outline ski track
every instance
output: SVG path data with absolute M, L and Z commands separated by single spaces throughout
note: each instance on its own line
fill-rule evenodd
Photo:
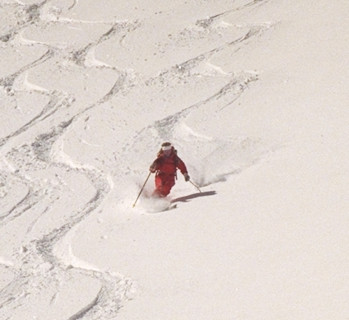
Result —
M 52 296 L 51 301 L 55 300 L 61 281 L 77 274 L 84 276 L 86 280 L 95 279 L 100 282 L 100 289 L 96 296 L 83 308 L 70 316 L 67 320 L 90 319 L 115 319 L 120 308 L 130 297 L 135 285 L 133 281 L 122 275 L 114 275 L 102 270 L 96 270 L 63 263 L 59 256 L 54 255 L 54 247 L 62 241 L 73 228 L 81 223 L 99 208 L 112 188 L 106 173 L 90 165 L 74 165 L 68 161 L 56 162 L 51 155 L 53 146 L 84 114 L 109 101 L 119 94 L 132 88 L 134 75 L 132 70 L 126 70 L 97 61 L 94 57 L 94 49 L 104 42 L 117 36 L 120 46 L 124 46 L 125 37 L 143 25 L 138 21 L 89 21 L 66 19 L 57 14 L 56 21 L 42 14 L 43 7 L 50 5 L 50 0 L 45 0 L 29 5 L 18 3 L 0 5 L 2 9 L 11 9 L 16 22 L 9 26 L 0 36 L 0 47 L 28 45 L 17 40 L 18 35 L 30 25 L 65 24 L 75 22 L 91 24 L 99 23 L 110 25 L 109 29 L 92 42 L 86 44 L 79 49 L 66 52 L 64 49 L 46 44 L 47 50 L 42 56 L 20 68 L 15 72 L 0 79 L 0 85 L 8 95 L 15 96 L 19 90 L 42 94 L 48 97 L 49 101 L 37 115 L 9 134 L 0 138 L 0 156 L 7 161 L 0 167 L 5 179 L 4 186 L 18 182 L 27 188 L 27 192 L 9 209 L 0 216 L 0 229 L 25 217 L 29 220 L 24 239 L 20 249 L 13 254 L 13 261 L 6 263 L 0 258 L 0 265 L 13 273 L 13 280 L 0 290 L 0 314 L 5 315 L 25 305 L 28 297 L 40 295 L 40 291 L 50 287 L 55 292 Z M 16 81 L 32 70 L 45 63 L 50 62 L 54 58 L 60 58 L 62 63 L 69 61 L 83 68 L 106 68 L 114 70 L 118 75 L 111 89 L 97 100 L 80 109 L 75 107 L 75 97 L 64 91 L 42 88 L 26 83 L 24 89 L 19 89 L 15 86 Z M 175 129 L 191 112 L 209 107 L 213 101 L 224 101 L 215 112 L 219 112 L 234 103 L 248 88 L 250 84 L 258 80 L 258 74 L 247 71 L 237 74 L 226 73 L 227 82 L 221 89 L 197 102 L 144 128 L 125 143 L 123 150 L 127 152 L 134 147 L 134 141 L 154 130 L 158 133 L 159 141 L 170 136 Z M 40 238 L 32 237 L 32 231 L 49 212 L 52 207 L 68 192 L 70 188 L 35 177 L 38 171 L 48 172 L 63 171 L 68 174 L 75 174 L 85 177 L 95 189 L 94 195 L 81 207 L 72 208 L 70 212 L 53 226 L 49 226 Z M 195 68 L 203 64 L 207 64 L 210 58 L 219 52 L 228 48 L 233 52 L 262 34 L 271 26 L 267 24 L 252 25 L 247 32 L 239 38 L 221 45 L 161 72 L 157 76 L 145 79 L 144 84 L 149 85 L 173 81 L 173 79 L 189 77 Z M 207 30 L 217 20 L 231 13 L 267 3 L 268 0 L 255 0 L 197 21 L 196 26 Z M 218 180 L 224 180 L 226 175 L 239 173 L 241 169 L 234 169 L 218 177 Z M 78 0 L 73 0 L 65 10 L 70 11 L 78 5 Z M 61 159 L 65 159 L 67 155 L 61 154 Z M 3 319 L 11 319 L 10 315 Z M 9 186 L 6 191 L 11 192 Z

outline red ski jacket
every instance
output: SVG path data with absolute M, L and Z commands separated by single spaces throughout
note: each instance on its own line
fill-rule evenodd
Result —
M 160 153 L 157 158 L 150 167 L 151 172 L 157 172 L 157 174 L 174 175 L 175 177 L 177 168 L 181 171 L 182 175 L 183 174 L 187 173 L 187 169 L 185 163 L 181 160 L 173 149 L 170 155 L 168 156 L 163 155 L 165 154 Z

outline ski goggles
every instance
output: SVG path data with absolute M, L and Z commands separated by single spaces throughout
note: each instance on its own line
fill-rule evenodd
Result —
M 172 149 L 172 146 L 170 145 L 164 145 L 166 146 L 162 146 L 162 150 L 164 151 L 168 151 Z

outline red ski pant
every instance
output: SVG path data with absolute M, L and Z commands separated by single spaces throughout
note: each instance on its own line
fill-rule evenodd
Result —
M 163 197 L 167 196 L 170 192 L 172 188 L 175 184 L 175 175 L 171 174 L 166 174 L 160 173 L 155 176 L 155 187 L 154 195 L 158 196 Z

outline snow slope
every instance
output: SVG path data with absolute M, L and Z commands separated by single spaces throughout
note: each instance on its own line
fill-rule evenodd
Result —
M 168 320 L 347 319 L 349 315 L 349 243 L 348 239 L 349 119 L 347 84 L 349 8 L 347 1 L 255 0 L 141 1 L 7 0 L 0 3 L 0 235 L 0 319 L 79 319 Z M 192 180 L 200 186 L 202 193 L 180 175 L 170 197 L 178 206 L 172 210 L 155 213 L 156 205 L 141 197 L 136 206 L 131 208 L 148 174 L 148 168 L 163 141 L 171 141 L 187 165 Z M 145 187 L 145 195 L 154 188 L 153 175 Z

